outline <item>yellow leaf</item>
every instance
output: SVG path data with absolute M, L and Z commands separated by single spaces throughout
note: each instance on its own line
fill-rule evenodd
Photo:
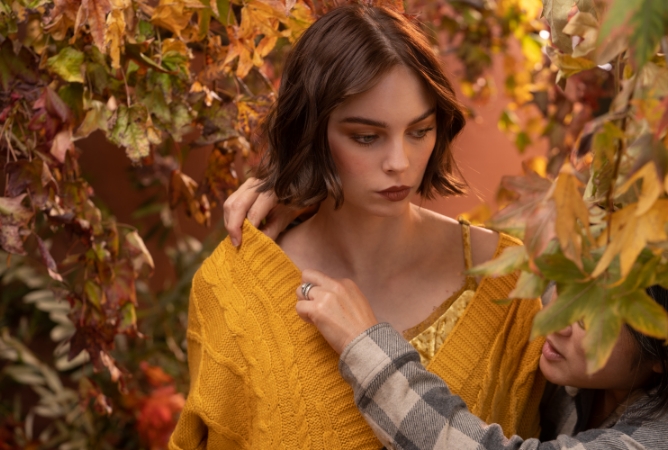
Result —
M 168 53 L 173 52 L 180 54 L 184 56 L 188 56 L 188 49 L 186 45 L 183 41 L 176 39 L 171 38 L 163 40 L 162 45 L 161 53 L 164 58 Z
M 616 196 L 623 194 L 640 179 L 643 179 L 641 191 L 638 197 L 638 204 L 635 215 L 640 216 L 646 213 L 660 196 L 662 191 L 662 187 L 659 182 L 655 165 L 651 160 L 628 179 L 616 192 Z
M 599 23 L 593 14 L 580 11 L 571 18 L 563 29 L 564 34 L 572 36 L 578 36 L 582 38 L 582 41 L 573 49 L 572 56 L 575 57 L 582 57 L 588 54 L 595 49 L 599 31 Z
M 577 58 L 567 54 L 561 53 L 557 50 L 549 46 L 546 47 L 546 51 L 553 64 L 557 66 L 560 71 L 559 74 L 560 77 L 566 78 L 580 72 L 594 68 L 597 64 L 592 61 L 584 58 Z
M 668 236 L 664 228 L 668 222 L 668 199 L 661 199 L 656 201 L 648 211 L 641 215 L 637 215 L 638 203 L 634 203 L 612 214 L 610 231 L 611 241 L 597 265 L 591 276 L 598 277 L 609 266 L 615 256 L 619 255 L 622 279 L 626 277 L 637 257 L 648 243 L 654 243 L 667 240 Z M 606 238 L 606 233 L 602 233 L 602 237 Z
M 527 173 L 529 170 L 534 172 L 540 176 L 546 179 L 547 162 L 547 158 L 543 156 L 536 156 L 522 161 L 522 166 L 524 173 Z
M 188 25 L 195 9 L 205 8 L 203 4 L 197 0 L 161 0 L 155 10 L 150 22 L 156 25 L 167 29 L 173 32 L 179 37 L 181 37 L 181 33 Z
M 585 232 L 590 236 L 589 227 L 589 216 L 587 207 L 580 192 L 581 184 L 577 178 L 571 165 L 567 162 L 563 166 L 557 179 L 555 189 L 552 196 L 555 202 L 557 210 L 557 217 L 555 225 L 555 230 L 564 255 L 582 269 L 582 237 L 580 233 L 580 227 L 584 228 Z
M 105 47 L 108 46 L 112 62 L 112 66 L 115 70 L 120 68 L 120 57 L 122 50 L 122 45 L 126 27 L 125 17 L 122 9 L 113 9 L 107 17 L 107 28 L 105 32 Z

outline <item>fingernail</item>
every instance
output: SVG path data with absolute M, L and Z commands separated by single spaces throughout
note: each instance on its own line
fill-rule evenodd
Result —
M 231 241 L 234 246 L 237 247 L 239 246 L 239 242 L 237 238 L 233 237 L 231 237 Z

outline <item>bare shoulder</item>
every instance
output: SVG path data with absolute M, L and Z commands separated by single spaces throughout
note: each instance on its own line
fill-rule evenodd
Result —
M 456 240 L 460 242 L 461 230 L 461 225 L 457 220 L 423 208 L 416 207 L 414 211 L 418 216 L 425 229 L 434 236 L 443 236 L 449 240 Z M 471 226 L 471 243 L 473 264 L 478 265 L 492 259 L 497 249 L 499 238 L 499 234 L 491 230 L 484 228 L 475 226 Z M 445 229 L 445 235 L 441 232 Z
M 484 228 L 476 226 L 471 226 L 471 243 L 473 264 L 478 265 L 490 260 L 493 258 L 497 248 L 500 236 L 497 232 Z

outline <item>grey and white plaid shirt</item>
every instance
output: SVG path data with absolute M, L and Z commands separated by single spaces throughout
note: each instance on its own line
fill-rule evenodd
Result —
M 380 441 L 389 449 L 416 450 L 454 449 L 459 450 L 504 450 L 508 449 L 569 450 L 639 450 L 668 450 L 668 419 L 666 415 L 653 419 L 640 419 L 642 411 L 642 397 L 624 411 L 617 411 L 602 427 L 577 433 L 584 422 L 577 412 L 583 409 L 581 400 L 576 406 L 576 400 L 588 399 L 587 392 L 568 394 L 564 388 L 555 389 L 544 397 L 543 428 L 542 441 L 538 439 L 524 440 L 518 436 L 505 437 L 502 429 L 497 424 L 486 424 L 470 412 L 461 398 L 452 394 L 444 382 L 421 365 L 419 355 L 408 342 L 386 322 L 370 328 L 352 342 L 341 355 L 339 369 L 344 379 L 353 387 L 356 404 Z

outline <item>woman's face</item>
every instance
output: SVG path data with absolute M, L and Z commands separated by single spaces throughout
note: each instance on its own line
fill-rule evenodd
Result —
M 333 111 L 328 123 L 328 138 L 331 151 L 342 185 L 344 196 L 344 206 L 359 208 L 381 216 L 395 216 L 406 211 L 411 198 L 420 185 L 436 140 L 435 101 L 416 74 L 404 66 L 398 65 L 384 75 L 374 87 L 363 93 L 350 97 Z
M 652 373 L 661 371 L 660 364 L 647 361 L 639 361 L 639 349 L 631 333 L 624 326 L 608 361 L 602 369 L 593 374 L 586 374 L 586 358 L 582 343 L 586 332 L 580 324 L 573 324 L 556 333 L 548 335 L 542 350 L 540 361 L 540 368 L 546 379 L 555 384 L 590 389 L 601 389 L 625 391 L 644 386 Z

